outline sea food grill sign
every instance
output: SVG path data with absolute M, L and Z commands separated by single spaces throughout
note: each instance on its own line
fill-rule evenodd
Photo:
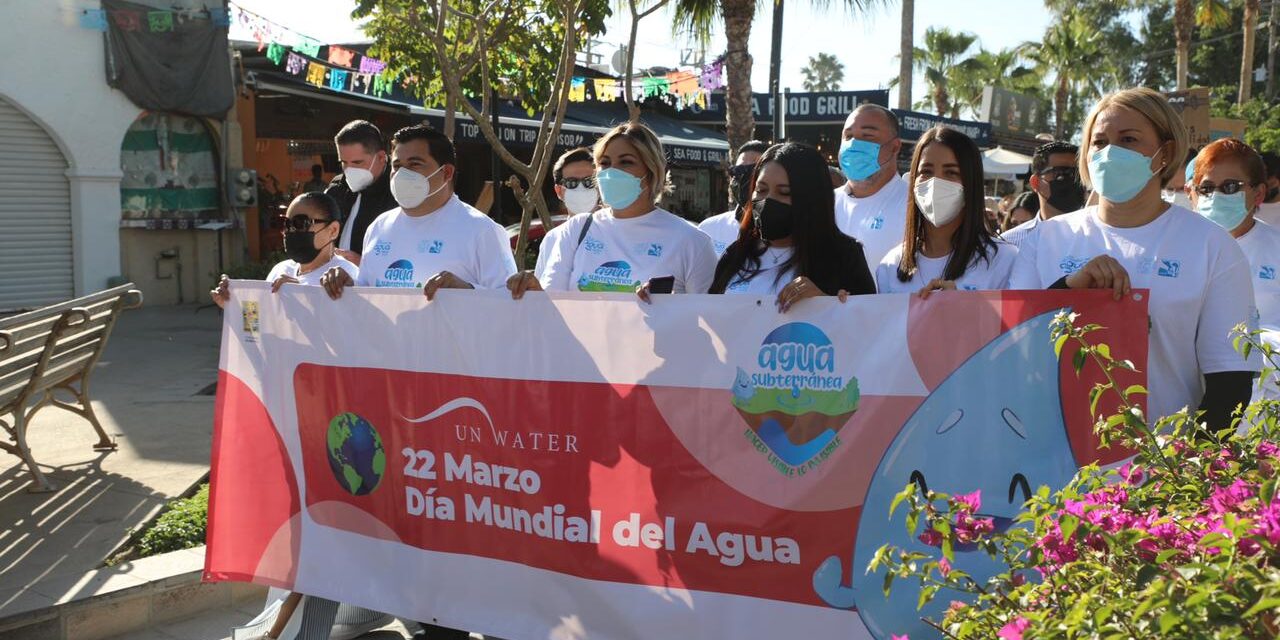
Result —
M 937 553 L 905 530 L 902 512 L 889 519 L 888 502 L 909 482 L 947 493 L 982 492 L 982 515 L 1004 528 L 1039 486 L 1061 487 L 1083 462 L 1111 462 L 1125 453 L 1098 450 L 1087 393 L 1102 373 L 1089 368 L 1080 377 L 1053 349 L 1051 322 L 1069 309 L 1106 328 L 1095 337 L 1145 369 L 1145 295 L 1116 302 L 1105 292 L 944 292 L 925 301 L 906 295 L 807 300 L 784 316 L 756 296 L 668 296 L 644 306 L 627 293 L 532 294 L 519 302 L 500 292 L 443 291 L 430 303 L 412 291 L 356 289 L 333 302 L 318 287 L 287 287 L 274 295 L 265 283 L 235 282 L 225 322 L 216 415 L 206 579 L 254 581 L 499 637 L 790 637 L 797 634 L 860 638 L 933 637 L 916 610 L 918 590 L 904 581 L 885 599 L 881 575 L 864 571 L 871 554 L 883 544 Z M 998 570 L 978 549 L 957 548 L 954 566 L 980 579 Z M 922 614 L 933 615 L 959 594 L 944 594 Z M 1144 383 L 1136 374 L 1120 384 Z

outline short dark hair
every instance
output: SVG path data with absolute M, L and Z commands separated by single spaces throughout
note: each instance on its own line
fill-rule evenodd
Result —
M 581 162 L 585 162 L 594 165 L 594 158 L 590 149 L 586 147 L 578 147 L 567 152 L 559 157 L 553 167 L 553 178 L 555 183 L 558 184 L 563 180 L 563 170 L 566 165 Z
M 771 147 L 768 143 L 758 140 L 752 140 L 743 144 L 737 151 L 737 155 L 740 155 L 744 153 L 753 152 L 763 154 Z
M 1266 170 L 1267 177 L 1280 179 L 1280 154 L 1273 152 L 1266 152 L 1261 154 Z
M 1037 193 L 1033 191 L 1026 191 L 1017 195 L 1009 209 L 1010 213 L 1015 209 L 1022 208 L 1034 214 L 1038 214 L 1040 207 L 1040 201 Z
M 1058 154 L 1070 154 L 1077 157 L 1080 148 L 1077 145 L 1063 141 L 1051 141 L 1036 148 L 1032 157 L 1031 170 L 1033 174 L 1038 174 L 1049 166 L 1050 156 Z
M 307 203 L 326 216 L 327 220 L 336 221 L 341 219 L 341 211 L 339 203 L 331 196 L 321 191 L 310 191 L 297 196 L 294 201 L 296 203 Z
M 381 132 L 376 126 L 366 120 L 355 120 L 345 124 L 335 137 L 335 145 L 340 146 L 352 144 L 361 144 L 369 154 L 374 154 L 385 149 L 385 141 Z
M 898 117 L 888 108 L 872 103 L 867 102 L 860 105 L 851 112 L 855 114 L 860 111 L 867 110 L 878 113 L 884 117 L 889 124 L 895 138 L 900 137 L 900 123 Z
M 421 123 L 402 128 L 393 134 L 393 141 L 397 144 L 402 144 L 416 140 L 423 140 L 427 142 L 430 156 L 441 166 L 448 164 L 456 166 L 456 152 L 453 141 L 442 132 L 425 123 Z

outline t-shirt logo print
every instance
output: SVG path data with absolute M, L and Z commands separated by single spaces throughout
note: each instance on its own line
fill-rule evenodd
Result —
M 379 256 L 385 256 L 390 254 L 393 245 L 387 241 L 378 241 L 374 247 L 374 255 Z
M 1159 259 L 1160 265 L 1156 275 L 1163 277 L 1174 278 L 1179 277 L 1180 271 L 1180 261 L 1173 259 Z
M 1276 267 L 1269 265 L 1263 265 L 1260 269 L 1258 276 L 1260 279 L 1267 280 L 1276 280 Z
M 418 253 L 441 254 L 444 245 L 443 241 L 437 240 L 421 240 L 418 245 Z
M 602 242 L 592 237 L 587 237 L 583 243 L 583 249 L 592 254 L 599 254 L 603 252 L 605 248 L 605 244 Z
M 1073 274 L 1083 268 L 1087 262 L 1087 260 L 1083 258 L 1068 255 L 1063 257 L 1059 264 L 1059 267 L 1065 275 Z
M 379 279 L 375 282 L 375 286 L 380 287 L 407 288 L 416 287 L 414 280 L 414 265 L 410 261 L 403 259 L 395 261 L 388 266 L 384 273 L 383 277 Z
M 649 245 L 647 251 L 647 255 L 653 257 L 661 257 L 663 250 L 663 245 L 654 243 Z
M 578 282 L 578 290 L 588 292 L 633 292 L 641 283 L 637 280 L 633 280 L 631 265 L 624 261 L 611 261 L 603 263 L 592 272 L 581 276 Z
M 884 220 L 883 216 L 878 216 L 869 219 L 867 224 L 870 230 L 878 230 L 882 229 L 884 224 Z

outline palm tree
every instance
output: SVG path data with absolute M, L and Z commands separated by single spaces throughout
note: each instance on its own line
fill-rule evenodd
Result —
M 914 0 L 902 0 L 902 12 L 900 38 L 900 65 L 897 85 L 899 93 L 898 108 L 902 110 L 907 110 L 911 108 L 912 79 L 914 42 L 913 26 L 914 22 Z
M 1174 0 L 1174 24 L 1177 64 L 1177 90 L 1181 91 L 1187 89 L 1191 35 L 1194 27 L 1220 28 L 1230 23 L 1230 15 L 1226 0 Z
M 806 91 L 815 92 L 833 91 L 838 90 L 844 77 L 844 65 L 833 55 L 825 53 L 820 53 L 815 57 L 810 57 L 808 64 L 802 71 L 804 77 L 803 86 Z
M 961 62 L 960 57 L 964 55 L 977 40 L 976 35 L 966 32 L 954 32 L 945 27 L 939 28 L 930 27 L 926 30 L 924 48 L 914 48 L 913 53 L 914 66 L 922 70 L 929 86 L 929 98 L 922 100 L 922 104 L 927 104 L 931 101 L 937 115 L 945 116 L 953 111 L 952 100 L 948 84 L 955 78 L 971 72 L 976 65 L 970 58 Z
M 1048 28 L 1042 42 L 1028 44 L 1028 58 L 1035 62 L 1038 70 L 1046 76 L 1053 74 L 1056 86 L 1053 97 L 1055 121 L 1055 137 L 1060 139 L 1065 135 L 1068 101 L 1073 94 L 1091 97 L 1099 94 L 1098 81 L 1105 72 L 1103 65 L 1103 53 L 1099 45 L 1100 34 L 1090 22 L 1078 13 L 1068 12 L 1063 14 Z
M 1256 30 L 1261 10 L 1260 0 L 1246 0 L 1244 4 L 1243 51 L 1241 63 L 1240 82 L 1238 100 L 1238 104 L 1243 105 L 1250 99 L 1252 90 L 1254 49 L 1256 37 Z
M 958 118 L 961 107 L 966 106 L 975 113 L 980 111 L 986 87 L 1004 88 L 1017 93 L 1032 93 L 1041 85 L 1041 78 L 1035 69 L 1021 64 L 1029 49 L 1026 44 L 993 52 L 981 48 L 971 59 L 972 63 L 960 63 L 953 68 L 949 83 L 953 97 L 952 118 Z
M 708 43 L 719 19 L 723 20 L 724 31 L 728 44 L 725 60 L 726 86 L 726 133 L 731 152 L 752 138 L 754 130 L 754 116 L 752 108 L 750 79 L 751 75 L 752 59 L 747 51 L 758 0 L 676 0 L 673 24 L 675 30 L 690 34 L 701 43 Z M 842 4 L 852 13 L 861 13 L 886 0 L 843 0 Z M 815 6 L 824 7 L 831 2 L 814 1 Z

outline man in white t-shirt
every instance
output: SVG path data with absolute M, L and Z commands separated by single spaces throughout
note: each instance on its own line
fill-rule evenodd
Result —
M 722 256 L 729 245 L 738 239 L 742 217 L 746 205 L 753 197 L 751 179 L 755 166 L 769 145 L 761 141 L 753 140 L 744 144 L 739 150 L 735 165 L 728 170 L 730 185 L 730 192 L 735 205 L 733 209 L 707 218 L 698 224 L 698 228 L 712 239 L 715 251 L 717 257 Z
M 1085 191 L 1081 183 L 1077 162 L 1079 149 L 1077 145 L 1060 141 L 1052 141 L 1038 147 L 1033 154 L 1029 184 L 1038 197 L 1040 204 L 1039 214 L 1001 235 L 1002 239 L 1020 248 L 1025 242 L 1033 241 L 1036 230 L 1040 222 L 1062 214 L 1072 212 L 1084 207 Z
M 855 109 L 848 117 L 845 123 L 839 161 L 847 182 L 835 190 L 835 212 L 836 222 L 841 231 L 862 243 L 869 268 L 874 269 L 892 249 L 903 242 L 909 186 L 897 173 L 897 159 L 902 148 L 897 117 L 886 108 L 871 104 L 864 104 Z
M 331 298 L 337 299 L 346 285 L 423 289 L 429 301 L 440 288 L 502 288 L 516 269 L 505 230 L 486 216 L 464 203 L 454 194 L 453 183 L 456 172 L 456 154 L 452 141 L 442 133 L 426 125 L 415 125 L 398 130 L 393 137 L 391 190 L 400 206 L 382 214 L 370 226 L 365 238 L 359 277 L 355 281 L 343 271 L 331 269 L 322 280 Z
M 1265 201 L 1260 206 L 1256 216 L 1259 220 L 1280 228 L 1280 154 L 1268 152 L 1262 154 L 1266 170 L 1267 178 L 1266 182 L 1267 192 Z

